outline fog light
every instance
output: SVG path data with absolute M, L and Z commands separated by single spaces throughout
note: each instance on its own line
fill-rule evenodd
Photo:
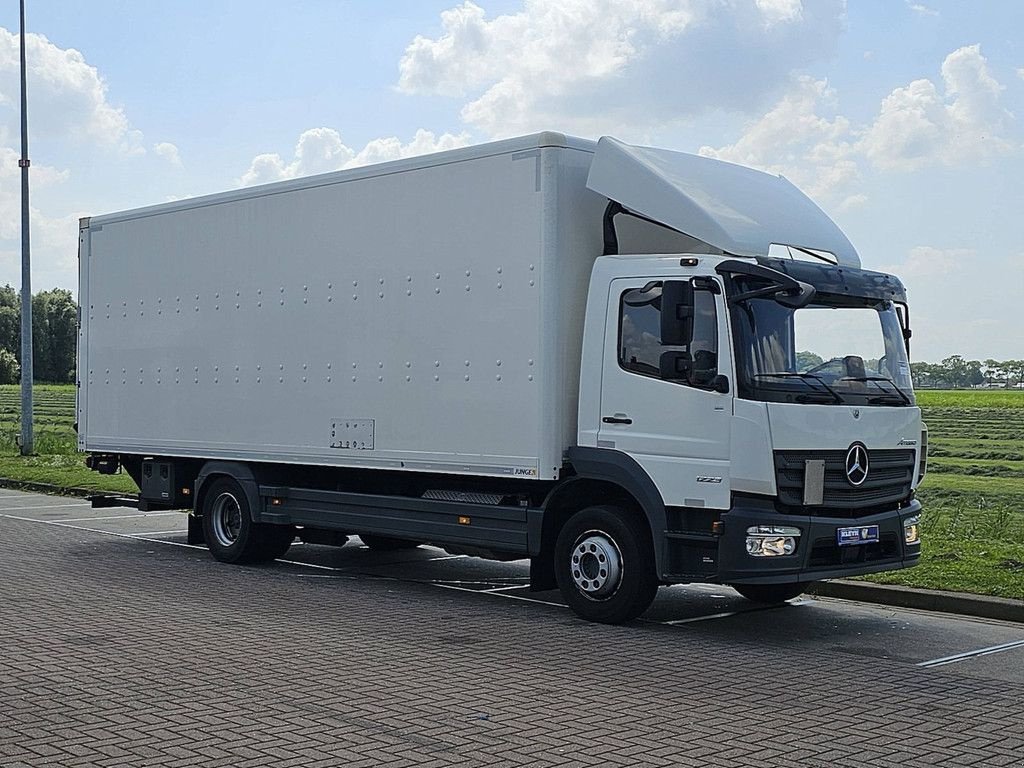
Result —
M 795 553 L 801 533 L 799 528 L 788 526 L 752 526 L 747 529 L 746 546 L 747 554 L 754 557 L 762 557 L 785 556 Z
M 914 516 L 904 521 L 904 526 L 905 542 L 907 545 L 920 543 L 920 516 Z

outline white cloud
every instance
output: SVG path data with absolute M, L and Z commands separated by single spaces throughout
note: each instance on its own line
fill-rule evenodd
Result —
M 404 144 L 396 137 L 379 138 L 369 142 L 359 153 L 344 144 L 339 131 L 323 127 L 308 130 L 300 135 L 292 159 L 287 162 L 277 153 L 261 154 L 254 158 L 249 168 L 237 182 L 242 186 L 248 186 L 420 155 L 464 146 L 469 143 L 469 135 L 462 133 L 457 135 L 446 133 L 439 136 L 422 129 L 418 130 L 412 140 Z
M 922 16 L 927 16 L 938 17 L 940 12 L 923 4 L 914 2 L 908 0 L 906 4 L 909 9 L 915 13 Z
M 977 44 L 959 49 L 946 56 L 941 68 L 943 88 L 924 78 L 895 89 L 882 100 L 878 115 L 868 124 L 858 126 L 837 112 L 837 95 L 825 82 L 804 76 L 795 78 L 790 92 L 760 118 L 749 123 L 736 143 L 720 147 L 703 146 L 699 153 L 785 175 L 814 197 L 831 202 L 843 209 L 866 201 L 862 194 L 852 194 L 866 168 L 907 171 L 934 165 L 956 166 L 985 160 L 1019 148 L 1008 138 L 1014 118 L 999 102 L 1003 88 L 992 76 Z
M 764 17 L 764 22 L 766 26 L 798 20 L 802 15 L 802 0 L 755 0 L 755 5 Z
M 175 144 L 168 142 L 158 142 L 153 147 L 153 151 L 160 157 L 166 160 L 171 164 L 177 167 L 181 167 L 182 165 L 178 148 Z
M 1019 68 L 1016 71 L 1017 76 L 1023 80 L 1024 80 L 1024 68 Z
M 26 38 L 26 56 L 30 118 L 33 134 L 41 136 L 57 136 L 63 138 L 85 138 L 122 149 L 129 154 L 138 152 L 140 136 L 134 135 L 123 110 L 110 104 L 107 99 L 107 87 L 94 67 L 88 64 L 81 53 L 74 49 L 61 49 L 43 36 L 29 33 Z M 17 119 L 15 107 L 20 101 L 20 36 L 0 27 L 0 107 L 11 106 L 11 119 Z
M 39 288 L 38 279 L 44 280 L 43 287 L 48 288 L 58 284 L 68 284 L 66 276 L 74 273 L 76 256 L 77 228 L 77 214 L 55 217 L 48 216 L 36 207 L 30 207 L 31 244 L 34 287 Z M 17 162 L 21 154 L 8 147 L 0 147 L 0 247 L 0 266 L 7 275 L 20 275 L 21 202 L 20 169 Z M 69 172 L 43 165 L 32 164 L 31 169 L 31 181 L 33 193 L 61 184 L 69 178 Z
M 26 38 L 26 51 L 30 129 L 34 139 L 43 139 L 49 156 L 59 155 L 70 149 L 75 163 L 108 162 L 112 155 L 130 159 L 148 154 L 142 132 L 132 127 L 123 110 L 108 101 L 107 87 L 96 68 L 77 50 L 60 48 L 43 36 L 29 33 Z M 31 167 L 32 204 L 30 214 L 33 287 L 75 286 L 79 210 L 64 199 L 71 172 L 34 161 Z M 17 144 L 20 137 L 20 37 L 0 26 L 0 269 L 7 280 L 16 280 L 20 270 L 21 207 Z M 153 148 L 166 157 L 171 146 Z
M 713 109 L 750 110 L 764 105 L 785 86 L 791 70 L 832 54 L 844 20 L 841 0 L 804 4 L 796 0 L 723 0 L 715 4 L 686 0 L 525 0 L 523 10 L 489 19 L 482 8 L 469 0 L 440 14 L 442 33 L 434 39 L 418 35 L 407 48 L 400 64 L 399 88 L 405 92 L 470 97 L 461 112 L 462 119 L 491 136 L 505 136 L 543 128 L 594 133 L 616 126 L 650 127 L 683 120 Z
M 905 283 L 912 283 L 931 278 L 940 278 L 965 269 L 977 258 L 977 250 L 962 248 L 939 248 L 931 246 L 918 246 L 911 249 L 902 263 L 883 266 L 880 271 L 898 274 Z
M 20 240 L 21 234 L 21 170 L 18 164 L 20 153 L 11 148 L 0 146 L 0 240 Z M 33 192 L 64 182 L 68 177 L 70 172 L 43 165 L 32 164 L 31 169 L 31 183 Z M 38 223 L 46 223 L 39 212 L 33 209 L 31 213 L 33 230 Z
M 999 103 L 1003 88 L 991 74 L 978 44 L 960 48 L 947 56 L 941 67 L 943 89 L 928 79 L 915 80 L 908 85 L 894 90 L 882 101 L 879 115 L 863 136 L 861 149 L 878 167 L 909 170 L 929 165 L 954 165 L 988 159 L 1013 150 L 1015 145 L 1006 137 L 1014 116 Z
M 703 145 L 698 152 L 702 155 L 754 167 L 786 176 L 813 197 L 832 196 L 854 185 L 859 177 L 859 170 L 854 160 L 851 142 L 853 133 L 849 120 L 843 116 L 825 117 L 818 114 L 822 107 L 829 109 L 835 105 L 835 93 L 823 80 L 801 77 L 795 81 L 795 87 L 764 116 L 748 125 L 743 135 L 736 143 L 718 148 Z M 848 206 L 864 200 L 852 198 L 845 202 Z

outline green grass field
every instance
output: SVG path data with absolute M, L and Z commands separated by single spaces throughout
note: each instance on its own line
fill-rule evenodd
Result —
M 924 506 L 922 563 L 915 568 L 869 576 L 871 581 L 1024 599 L 1024 391 L 983 390 L 979 391 L 922 391 L 917 394 L 929 430 L 930 456 L 928 476 L 918 492 Z M 73 386 L 45 385 L 34 388 L 36 456 L 20 457 L 16 441 L 19 432 L 20 392 L 18 386 L 0 386 L 0 478 L 112 492 L 133 492 L 137 490 L 128 475 L 103 476 L 85 469 L 83 457 L 76 452 L 76 437 L 73 429 L 75 392 Z
M 916 393 L 929 431 L 929 471 L 918 492 L 925 511 L 922 522 L 923 552 L 921 564 L 914 568 L 865 577 L 871 581 L 1024 599 L 1024 391 L 988 390 L 964 391 L 924 391 Z
M 20 481 L 113 492 L 136 492 L 137 488 L 132 480 L 125 474 L 106 476 L 88 470 L 84 465 L 84 456 L 77 453 L 75 432 L 73 428 L 75 409 L 75 389 L 73 385 L 36 385 L 33 389 L 35 455 L 27 457 L 20 456 L 17 440 L 20 433 L 20 387 L 16 385 L 0 385 L 0 477 Z

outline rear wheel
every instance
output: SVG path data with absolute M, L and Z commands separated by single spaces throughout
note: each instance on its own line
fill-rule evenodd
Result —
M 420 542 L 384 536 L 366 534 L 360 536 L 361 541 L 371 550 L 376 551 L 392 551 L 410 549 L 420 546 Z
M 811 582 L 794 582 L 796 583 L 772 584 L 735 584 L 731 586 L 745 598 L 758 603 L 773 604 L 781 603 L 794 598 L 804 593 Z
M 270 561 L 284 554 L 290 546 L 295 534 L 294 527 L 254 523 L 247 497 L 238 482 L 231 478 L 224 477 L 214 481 L 206 492 L 202 506 L 203 530 L 207 545 L 215 558 L 222 562 L 238 564 L 256 563 Z
M 596 506 L 582 510 L 571 517 L 560 531 L 555 548 L 555 574 L 561 593 L 573 611 L 583 618 L 600 623 L 617 624 L 636 618 L 649 607 L 658 589 L 649 534 L 642 516 L 634 512 L 612 506 Z

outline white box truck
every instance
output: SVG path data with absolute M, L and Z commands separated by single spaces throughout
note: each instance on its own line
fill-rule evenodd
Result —
M 578 615 L 600 622 L 623 622 L 645 611 L 661 583 L 728 583 L 750 599 L 776 602 L 798 595 L 814 580 L 906 567 L 919 559 L 917 485 L 924 473 L 926 447 L 908 370 L 909 319 L 904 288 L 894 276 L 861 269 L 857 253 L 835 223 L 787 180 L 735 165 L 677 152 L 543 134 L 85 219 L 80 228 L 79 446 L 97 472 L 127 471 L 138 484 L 142 508 L 186 508 L 218 561 L 252 563 L 280 557 L 294 540 L 342 544 L 352 534 L 379 548 L 432 543 L 453 552 L 503 559 L 530 558 L 533 589 L 559 588 Z

